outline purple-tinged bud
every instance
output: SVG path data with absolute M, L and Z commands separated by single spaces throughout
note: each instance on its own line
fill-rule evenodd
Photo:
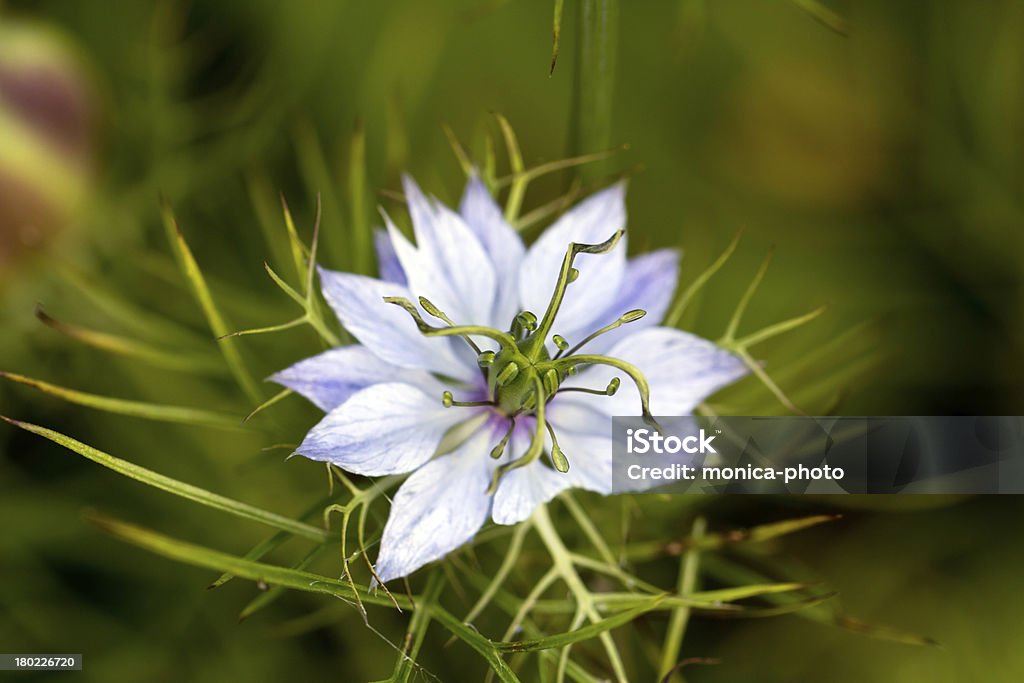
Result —
M 21 22 L 0 21 L 0 267 L 70 222 L 86 196 L 93 173 L 96 152 L 97 98 L 86 69 L 68 40 L 53 30 L 38 25 Z

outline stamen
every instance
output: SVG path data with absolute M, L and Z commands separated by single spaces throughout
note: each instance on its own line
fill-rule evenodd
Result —
M 555 345 L 559 350 L 553 358 L 556 359 L 560 357 L 569 347 L 568 342 L 560 335 L 556 334 L 552 336 L 552 340 Z
M 544 449 L 545 411 L 546 397 L 543 393 L 543 389 L 540 379 L 534 376 L 534 386 L 536 405 L 535 417 L 537 422 L 531 443 L 526 453 L 521 457 L 511 462 L 496 468 L 487 492 L 490 496 L 496 491 L 500 478 L 509 471 L 529 464 L 541 456 Z
M 551 460 L 556 470 L 562 473 L 568 472 L 569 468 L 569 463 L 564 453 L 560 448 L 554 430 L 550 424 L 546 424 L 547 429 L 552 441 L 552 448 L 550 454 Z
M 499 459 L 503 454 L 506 446 L 515 427 L 515 421 L 514 418 L 510 420 L 510 424 L 505 434 L 496 446 L 492 449 L 490 454 L 492 458 Z
M 432 316 L 441 320 L 453 328 L 456 324 L 442 311 L 429 300 L 425 297 L 419 296 L 419 304 Z M 481 351 L 480 347 L 468 336 L 461 337 L 468 343 L 475 353 L 479 355 Z
M 477 359 L 478 366 L 482 368 L 486 368 L 490 367 L 493 363 L 496 355 L 494 351 L 485 351 L 480 353 Z
M 616 329 L 624 325 L 641 319 L 646 315 L 646 311 L 639 309 L 634 309 L 620 316 L 617 320 L 610 324 L 603 327 L 589 335 L 569 351 L 565 356 L 571 356 L 586 344 L 601 335 Z
M 644 422 L 661 432 L 662 428 L 654 418 L 650 411 L 649 404 L 649 386 L 642 372 L 635 366 L 622 360 L 601 355 L 579 355 L 557 361 L 558 364 L 567 363 L 604 365 L 617 368 L 630 376 L 637 388 L 641 398 L 642 414 Z
M 550 368 L 543 373 L 543 382 L 545 391 L 549 396 L 554 395 L 557 391 L 561 381 L 558 371 L 554 368 Z
M 455 401 L 451 391 L 444 391 L 442 394 L 442 403 L 445 408 L 458 407 L 494 406 L 496 402 L 490 401 Z
M 500 371 L 495 380 L 498 387 L 504 386 L 514 380 L 519 373 L 519 368 L 517 364 L 510 362 Z
M 518 314 L 514 318 L 510 329 L 512 336 L 518 340 L 524 338 L 537 327 L 537 320 L 536 315 L 529 311 L 523 311 Z
M 603 390 L 577 387 L 573 387 L 561 388 L 557 393 L 572 392 L 585 393 L 590 394 L 608 396 L 614 396 L 617 392 L 620 386 L 621 382 L 618 377 L 614 377 L 609 383 L 607 387 Z

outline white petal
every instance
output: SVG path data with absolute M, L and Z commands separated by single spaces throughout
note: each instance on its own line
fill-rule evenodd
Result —
M 406 177 L 403 182 L 417 243 L 415 247 L 406 240 L 388 220 L 388 229 L 396 252 L 409 283 L 409 288 L 415 295 L 427 297 L 458 324 L 488 324 L 493 314 L 493 305 L 497 283 L 493 265 L 479 239 L 458 214 L 437 202 L 427 199 L 412 180 Z
M 495 494 L 492 518 L 498 524 L 515 524 L 524 520 L 540 505 L 548 502 L 561 492 L 574 485 L 574 479 L 566 473 L 560 473 L 546 464 L 542 458 L 522 467 L 509 471 L 502 476 Z M 529 447 L 534 420 L 522 420 L 522 428 L 517 428 L 510 440 L 506 462 L 523 455 Z
M 664 249 L 636 257 L 628 261 L 618 295 L 602 317 L 596 320 L 594 329 L 580 330 L 571 333 L 579 336 L 569 338 L 570 343 L 575 343 L 597 329 L 613 322 L 625 312 L 640 308 L 648 313 L 644 318 L 602 335 L 586 345 L 586 353 L 603 354 L 622 338 L 639 330 L 660 324 L 667 312 L 676 288 L 680 253 L 673 249 Z
M 381 280 L 406 285 L 407 279 L 398 258 L 388 232 L 382 229 L 374 229 L 374 245 L 378 261 L 378 272 Z
M 396 283 L 389 283 L 367 277 L 319 268 L 321 287 L 324 295 L 346 329 L 379 358 L 401 367 L 427 370 L 463 380 L 474 380 L 478 375 L 478 369 L 460 360 L 452 348 L 452 340 L 444 338 L 427 338 L 421 334 L 409 314 L 397 306 L 384 302 L 384 297 L 396 296 L 412 299 L 408 289 Z
M 548 407 L 548 419 L 570 464 L 569 476 L 572 485 L 607 495 L 612 492 L 612 423 L 609 415 L 595 408 L 589 397 L 597 401 L 603 397 L 560 395 L 552 400 Z
M 495 272 L 497 292 L 490 320 L 480 322 L 502 330 L 507 329 L 512 319 L 519 311 L 518 279 L 520 266 L 525 253 L 525 247 L 517 231 L 508 224 L 501 210 L 480 178 L 474 174 L 468 181 L 460 205 L 460 215 L 477 236 L 489 256 Z
M 519 282 L 520 304 L 541 318 L 552 295 L 565 254 L 571 242 L 594 244 L 603 242 L 626 225 L 623 184 L 618 184 L 585 200 L 564 215 L 530 247 L 521 266 Z M 561 334 L 583 330 L 592 331 L 595 319 L 603 314 L 609 304 L 616 298 L 626 266 L 626 238 L 607 254 L 581 254 L 576 258 L 575 266 L 580 272 L 578 279 L 569 286 L 553 329 Z
M 748 370 L 740 359 L 709 341 L 679 330 L 663 327 L 653 327 L 628 335 L 613 346 L 605 355 L 632 363 L 645 375 L 650 388 L 650 405 L 652 414 L 668 416 L 689 414 L 700 402 L 720 388 L 744 376 Z M 639 393 L 630 378 L 622 372 L 610 367 L 593 365 L 564 384 L 602 389 L 613 376 L 621 378 L 621 387 L 614 397 L 594 397 L 593 405 L 609 415 L 640 415 Z
M 439 395 L 445 388 L 428 373 L 401 368 L 381 359 L 360 344 L 327 350 L 320 354 L 303 360 L 271 376 L 269 380 L 291 389 L 305 397 L 327 413 L 339 406 L 355 393 L 373 384 L 396 381 L 403 381 L 420 387 L 429 393 Z
M 310 459 L 332 463 L 347 471 L 368 476 L 375 476 L 408 472 L 420 466 L 434 454 L 445 432 L 466 416 L 453 409 L 444 409 L 438 395 L 431 395 L 412 385 L 401 383 L 384 383 L 373 385 L 357 393 L 326 416 L 310 430 L 296 452 Z
M 491 498 L 487 491 L 495 464 L 489 453 L 493 429 L 481 428 L 452 453 L 431 461 L 412 474 L 400 487 L 393 500 L 391 511 L 383 533 L 375 571 L 383 582 L 406 576 L 425 564 L 443 557 L 472 538 L 487 519 L 491 506 Z

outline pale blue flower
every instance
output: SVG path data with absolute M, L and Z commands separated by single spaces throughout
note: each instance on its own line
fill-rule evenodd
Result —
M 271 379 L 302 394 L 328 414 L 308 434 L 296 452 L 364 476 L 412 473 L 395 493 L 375 569 L 382 582 L 404 576 L 469 541 L 489 518 L 500 524 L 516 524 L 566 488 L 577 487 L 605 494 L 611 493 L 611 415 L 688 414 L 708 395 L 746 373 L 742 361 L 710 342 L 678 330 L 658 326 L 676 289 L 678 253 L 666 249 L 632 259 L 626 257 L 624 186 L 620 184 L 595 195 L 568 211 L 528 249 L 478 178 L 468 183 L 458 214 L 423 194 L 413 181 L 405 179 L 405 192 L 413 224 L 415 246 L 390 223 L 375 236 L 382 279 L 320 269 L 322 294 L 359 344 L 327 351 L 276 374 Z M 606 326 L 608 331 L 587 341 L 580 354 L 567 348 Z M 414 302 L 440 321 L 437 327 L 424 322 Z M 442 439 L 453 447 L 439 455 Z M 579 254 L 566 254 L 575 242 Z

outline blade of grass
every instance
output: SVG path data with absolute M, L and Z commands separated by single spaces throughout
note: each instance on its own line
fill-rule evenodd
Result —
M 412 615 L 405 639 L 405 646 L 397 663 L 396 668 L 390 680 L 395 683 L 409 683 L 410 678 L 416 667 L 416 659 L 422 646 L 431 618 L 433 609 L 437 602 L 444 584 L 444 577 L 442 572 L 435 571 L 431 575 L 424 590 L 417 603 L 417 608 Z
M 265 539 L 255 546 L 243 557 L 247 560 L 258 560 L 291 538 L 293 534 L 283 531 L 278 531 Z M 300 521 L 304 521 L 327 506 L 334 500 L 334 496 L 328 496 L 317 502 L 298 517 Z M 219 587 L 230 581 L 235 576 L 229 573 L 223 573 L 207 587 L 212 590 Z
M 157 421 L 240 430 L 242 426 L 238 418 L 231 415 L 190 407 L 162 405 L 98 395 L 67 388 L 18 374 L 0 371 L 0 378 L 31 387 L 47 394 L 71 403 L 107 412 Z
M 682 644 L 690 615 L 690 609 L 686 606 L 679 606 L 672 610 L 662 649 L 662 654 L 658 669 L 659 673 L 666 681 L 670 681 L 677 665 Z M 677 583 L 677 593 L 684 596 L 692 594 L 697 586 L 700 551 L 693 547 L 682 557 Z M 704 517 L 698 516 L 691 527 L 690 538 L 697 547 L 706 530 L 707 524 Z
M 849 35 L 847 20 L 826 6 L 818 0 L 791 0 L 795 5 L 823 25 L 841 35 L 845 36 Z
M 353 270 L 358 273 L 370 274 L 372 261 L 372 228 L 367 207 L 368 190 L 366 160 L 366 132 L 362 119 L 357 119 L 352 137 L 349 159 L 348 186 L 348 198 L 350 205 L 350 221 L 353 238 L 351 248 Z
M 528 181 L 523 174 L 524 168 L 524 162 L 516 135 L 511 125 L 505 117 L 499 113 L 494 114 L 498 121 L 506 146 L 508 158 L 513 177 L 505 207 L 505 217 L 508 222 L 514 224 L 519 214 L 525 194 Z
M 226 497 L 180 481 L 115 457 L 58 432 L 36 425 L 0 416 L 5 421 L 17 427 L 45 438 L 118 473 L 142 483 L 205 506 L 228 513 L 240 518 L 261 523 L 320 543 L 326 542 L 330 535 L 324 530 Z
M 562 647 L 571 644 L 591 639 L 619 626 L 629 623 L 638 617 L 657 608 L 664 596 L 656 596 L 646 600 L 644 604 L 587 625 L 569 632 L 540 638 L 519 641 L 501 642 L 493 644 L 498 650 L 506 652 L 525 652 Z
M 742 230 L 738 230 L 721 255 L 707 268 L 700 274 L 678 298 L 666 318 L 664 324 L 670 327 L 677 327 L 682 319 L 683 314 L 695 296 L 706 284 L 724 265 L 732 255 L 737 247 L 742 236 Z
M 145 528 L 94 512 L 86 513 L 86 518 L 105 532 L 156 554 L 187 564 L 203 568 L 228 572 L 241 578 L 302 591 L 329 595 L 348 601 L 355 599 L 348 585 L 340 580 L 313 573 L 252 561 L 164 535 Z M 368 592 L 360 591 L 362 600 L 367 603 L 384 606 L 391 606 L 391 601 Z M 396 597 L 403 609 L 412 609 L 414 603 L 404 595 Z
M 204 315 L 215 338 L 223 337 L 231 331 L 215 304 L 204 277 L 178 225 L 169 205 L 164 201 L 162 208 L 162 213 L 165 229 L 180 268 L 188 281 L 194 296 Z M 235 339 L 228 337 L 217 341 L 228 366 L 239 385 L 254 404 L 260 402 L 260 394 L 255 380 L 244 364 Z
M 35 315 L 41 322 L 56 331 L 91 347 L 114 354 L 138 360 L 160 368 L 172 370 L 185 370 L 196 373 L 222 374 L 224 370 L 223 364 L 214 356 L 184 350 L 172 351 L 160 348 L 144 342 L 119 335 L 95 330 L 58 320 L 47 314 L 40 304 L 35 307 Z
M 309 120 L 299 122 L 295 129 L 294 137 L 301 175 L 306 186 L 310 192 L 317 193 L 322 197 L 324 227 L 329 235 L 342 235 L 344 226 L 343 215 L 337 195 L 336 180 L 331 171 L 331 167 L 325 155 L 323 147 L 316 130 Z M 347 259 L 345 240 L 331 240 L 327 245 L 331 260 L 337 263 L 345 263 Z
M 555 0 L 554 6 L 552 34 L 553 33 L 552 53 L 549 71 L 549 77 L 553 75 L 556 65 L 559 52 L 562 17 L 564 6 L 564 0 Z
M 580 0 L 578 12 L 577 58 L 569 129 L 571 133 L 570 155 L 576 156 L 611 147 L 615 78 L 619 21 L 619 0 Z M 604 163 L 579 167 L 580 177 L 585 180 L 601 177 L 606 171 Z
M 262 609 L 270 605 L 284 593 L 285 587 L 271 584 L 267 589 L 261 592 L 246 605 L 239 615 L 239 623 L 246 620 Z M 327 549 L 327 545 L 317 545 L 310 549 L 304 557 L 292 567 L 296 570 L 304 570 Z

